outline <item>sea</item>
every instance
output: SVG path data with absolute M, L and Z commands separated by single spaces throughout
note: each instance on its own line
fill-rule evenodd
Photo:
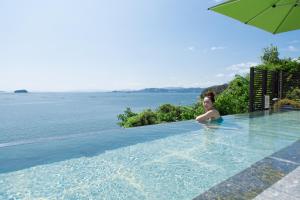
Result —
M 118 121 L 117 115 L 123 113 L 126 108 L 130 107 L 133 112 L 140 112 L 148 108 L 155 109 L 161 105 L 168 103 L 176 105 L 190 105 L 197 102 L 200 93 L 172 93 L 168 92 L 164 93 L 137 93 L 115 92 L 80 92 L 72 93 L 67 93 L 0 93 L 0 144 L 24 141 L 29 141 L 32 139 L 66 136 L 76 134 L 81 134 L 95 132 L 105 130 L 122 129 L 117 123 Z

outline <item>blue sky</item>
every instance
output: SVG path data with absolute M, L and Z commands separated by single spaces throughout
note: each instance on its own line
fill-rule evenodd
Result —
M 53 0 L 49 1 L 31 0 L 1 0 L 0 5 L 0 90 L 8 91 L 25 88 L 31 91 L 93 91 L 123 89 L 138 89 L 148 87 L 204 87 L 229 81 L 237 73 L 243 73 L 248 70 L 249 66 L 260 62 L 260 57 L 263 48 L 271 44 L 278 46 L 281 57 L 300 57 L 300 44 L 299 31 L 295 31 L 276 35 L 271 34 L 207 10 L 211 6 L 217 4 L 218 0 L 114 0 Z

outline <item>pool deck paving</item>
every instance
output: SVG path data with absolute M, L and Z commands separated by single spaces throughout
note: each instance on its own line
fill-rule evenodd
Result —
M 264 199 L 290 199 L 288 200 L 300 199 L 300 139 L 289 146 L 257 162 L 248 168 L 211 188 L 207 191 L 194 198 L 194 200 L 233 200 Z
M 299 200 L 300 198 L 300 167 L 297 168 L 282 179 L 280 180 L 269 188 L 264 191 L 255 198 L 254 200 L 271 200 L 275 199 L 286 200 Z

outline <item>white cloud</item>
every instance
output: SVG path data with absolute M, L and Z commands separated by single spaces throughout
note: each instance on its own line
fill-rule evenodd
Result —
M 196 47 L 194 46 L 189 46 L 184 49 L 187 51 L 195 51 L 196 49 Z
M 233 75 L 237 74 L 243 75 L 249 72 L 249 69 L 250 67 L 258 65 L 258 63 L 252 62 L 248 62 L 244 63 L 241 63 L 232 65 L 226 68 L 226 70 L 233 72 L 229 74 L 230 77 L 235 76 Z
M 212 46 L 210 49 L 211 51 L 222 50 L 226 48 L 227 47 L 219 46 Z
M 214 0 L 214 2 L 218 3 L 224 1 L 222 0 Z
M 203 50 L 203 53 L 209 53 L 207 52 L 212 51 L 223 50 L 227 48 L 223 46 L 213 46 L 209 48 Z

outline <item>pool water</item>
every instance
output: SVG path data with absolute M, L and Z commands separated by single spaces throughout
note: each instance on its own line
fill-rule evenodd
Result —
M 258 112 L 256 116 L 242 115 L 225 116 L 222 125 L 205 125 L 199 124 L 193 120 L 189 121 L 128 129 L 119 129 L 106 131 L 92 132 L 88 134 L 76 134 L 63 137 L 41 138 L 34 140 L 26 140 L 21 143 L 3 143 L 0 149 L 0 199 L 137 199 L 191 199 L 204 192 L 208 189 L 243 170 L 252 164 L 300 139 L 300 112 L 295 111 L 268 114 Z

